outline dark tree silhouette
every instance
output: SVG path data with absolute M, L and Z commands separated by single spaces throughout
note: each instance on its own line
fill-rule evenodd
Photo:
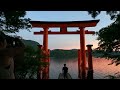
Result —
M 29 22 L 31 20 L 29 18 L 25 18 L 26 12 L 27 11 L 11 11 L 5 10 L 7 11 L 0 11 L 0 31 L 9 32 L 7 33 L 12 33 L 19 32 L 20 29 L 25 29 L 29 30 L 29 29 L 31 26 Z
M 105 57 L 109 59 L 112 59 L 114 64 L 114 62 L 115 62 L 117 66 L 120 62 L 120 51 L 119 53 L 120 49 L 120 11 L 106 11 L 106 14 L 110 15 L 112 21 L 113 19 L 114 21 L 114 22 L 106 27 L 105 27 L 101 29 L 96 33 L 98 36 L 97 40 L 99 40 L 98 46 L 100 46 L 96 49 L 103 50 L 104 52 L 103 58 L 104 57 Z M 89 14 L 91 14 L 93 18 L 94 18 L 102 12 L 100 11 L 88 11 Z

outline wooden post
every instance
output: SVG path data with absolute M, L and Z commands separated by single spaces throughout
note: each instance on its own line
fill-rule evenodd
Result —
M 44 52 L 48 52 L 48 29 L 50 28 L 47 27 L 42 28 L 44 29 L 44 30 L 43 34 L 44 32 L 43 37 L 43 49 L 46 51 Z
M 48 29 L 50 28 L 46 27 L 43 27 L 44 31 L 43 34 L 44 32 L 43 37 L 43 48 L 44 54 L 45 54 L 47 58 L 46 58 L 45 57 L 44 62 L 48 63 L 48 57 L 47 57 L 48 55 Z M 48 75 L 49 71 L 48 73 L 48 67 L 46 66 L 48 66 L 47 64 L 44 68 L 43 73 L 43 79 L 48 79 Z
M 81 79 L 81 57 L 80 48 L 78 51 L 78 78 Z
M 92 49 L 90 48 L 94 45 L 87 45 L 88 53 L 88 68 L 87 79 L 93 79 L 93 68 L 92 55 Z
M 81 49 L 80 47 L 81 51 L 81 58 L 82 64 L 81 62 L 82 72 L 82 79 L 86 79 L 86 58 L 85 45 L 85 34 L 84 27 L 80 27 L 80 45 Z

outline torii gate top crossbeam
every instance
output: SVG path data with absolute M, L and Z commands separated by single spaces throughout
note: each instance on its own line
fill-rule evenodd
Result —
M 96 26 L 96 24 L 100 21 L 98 20 L 89 20 L 87 21 L 63 21 L 65 22 L 61 21 L 62 22 L 58 21 L 30 21 L 30 22 L 32 25 L 32 27 L 92 27 Z

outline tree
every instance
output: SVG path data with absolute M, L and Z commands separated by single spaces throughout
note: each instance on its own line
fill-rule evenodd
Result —
M 97 40 L 99 41 L 98 46 L 100 46 L 96 49 L 101 50 L 105 51 L 104 52 L 104 55 L 101 57 L 105 57 L 109 59 L 111 59 L 114 61 L 111 63 L 116 63 L 116 65 L 120 64 L 120 51 L 119 53 L 120 49 L 120 11 L 106 11 L 106 15 L 107 14 L 111 16 L 111 20 L 114 20 L 114 22 L 108 26 L 101 29 L 96 33 L 98 36 Z M 88 13 L 92 15 L 93 19 L 94 18 L 102 12 L 100 11 L 88 11 Z
M 111 20 L 115 20 L 119 17 L 120 13 L 120 11 L 106 11 L 106 14 L 109 15 L 110 15 L 111 19 Z M 102 12 L 100 11 L 88 11 L 88 15 L 89 14 L 94 18 Z
M 15 72 L 16 78 L 20 78 L 22 79 L 29 78 L 33 78 L 33 76 L 37 71 L 38 65 L 42 64 L 43 66 L 44 64 L 45 63 L 40 63 L 40 61 L 38 61 L 38 58 L 42 57 L 42 55 L 40 55 L 38 51 L 35 51 L 32 47 L 28 47 L 28 45 L 25 49 L 25 56 L 23 52 L 24 58 L 22 58 L 22 55 L 18 56 L 14 57 L 14 59 L 18 59 L 18 58 L 19 57 L 21 58 L 19 58 L 21 61 L 17 62 L 19 61 L 15 60 Z M 20 31 L 21 30 L 29 30 L 30 27 L 31 29 L 31 24 L 29 23 L 30 19 L 29 18 L 25 18 L 26 12 L 27 11 L 11 11 L 5 10 L 7 11 L 0 11 L 0 32 L 9 33 L 15 33 Z M 10 37 L 9 35 L 5 35 L 6 37 L 7 42 L 9 45 L 10 46 L 6 48 L 13 47 L 14 47 L 13 43 L 15 39 L 13 38 L 15 37 Z M 20 38 L 19 41 L 21 42 Z
M 39 60 L 46 58 L 47 57 L 39 54 L 43 52 L 42 51 L 38 49 L 37 50 L 33 48 L 31 47 L 33 46 L 26 46 L 25 50 L 24 51 L 24 59 L 21 63 L 20 62 L 18 66 L 17 64 L 17 67 L 15 69 L 15 75 L 16 79 L 37 79 L 37 73 L 39 66 L 39 65 L 44 66 L 46 65 L 46 63 Z
M 11 11 L 5 10 L 7 11 L 0 11 L 0 31 L 3 31 L 8 33 L 12 33 L 19 32 L 20 29 L 25 29 L 29 30 L 29 29 L 31 26 L 29 22 L 31 20 L 29 18 L 25 18 L 26 12 L 24 11 Z

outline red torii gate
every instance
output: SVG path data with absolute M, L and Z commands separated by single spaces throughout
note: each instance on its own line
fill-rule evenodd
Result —
M 88 21 L 69 21 L 65 22 L 49 21 L 30 21 L 30 22 L 32 25 L 32 27 L 41 27 L 45 30 L 44 31 L 36 32 L 34 32 L 34 35 L 38 35 L 43 34 L 43 50 L 47 53 L 45 54 L 49 54 L 48 51 L 48 34 L 51 34 L 49 35 L 54 34 L 80 34 L 80 52 L 78 56 L 79 59 L 78 60 L 78 69 L 80 66 L 80 62 L 79 60 L 81 60 L 81 66 L 82 70 L 81 68 L 82 75 L 81 75 L 83 80 L 84 79 L 86 78 L 86 58 L 85 43 L 85 34 L 96 34 L 94 33 L 96 32 L 92 31 L 85 30 L 85 27 L 92 27 L 96 26 L 99 21 L 100 20 L 90 20 Z M 69 32 L 67 31 L 67 27 L 79 27 L 80 31 L 77 30 L 76 32 Z M 60 27 L 60 32 L 56 32 L 48 31 L 49 27 L 50 28 L 53 27 Z M 48 73 L 49 70 L 46 69 L 45 72 L 48 76 L 49 71 Z M 49 75 L 48 77 L 47 75 L 45 79 L 48 79 Z M 45 60 L 45 62 L 47 62 L 50 60 Z

